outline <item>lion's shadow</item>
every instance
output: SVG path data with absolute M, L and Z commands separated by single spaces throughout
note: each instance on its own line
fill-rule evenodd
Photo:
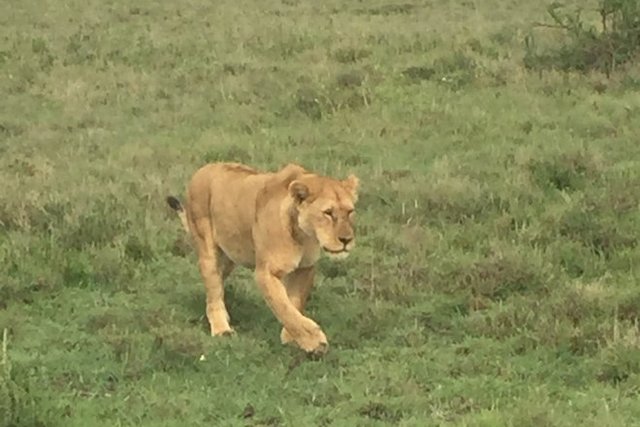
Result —
M 272 335 L 279 330 L 279 323 L 268 307 L 260 294 L 256 292 L 250 292 L 243 288 L 243 285 L 230 278 L 225 285 L 225 293 L 224 300 L 231 319 L 230 324 L 237 332 L 249 335 Z M 202 289 L 194 292 L 190 292 L 185 305 L 191 315 L 191 324 L 198 324 L 200 328 L 208 334 L 210 330 L 208 320 L 206 316 L 206 291 Z

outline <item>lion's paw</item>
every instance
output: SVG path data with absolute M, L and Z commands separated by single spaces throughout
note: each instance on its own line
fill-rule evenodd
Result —
M 292 335 L 283 327 L 280 335 L 281 343 L 284 345 L 289 344 L 295 341 Z
M 225 327 L 227 328 L 222 328 L 216 329 L 218 328 L 212 328 L 211 332 L 211 336 L 220 337 L 227 337 L 236 335 L 236 333 L 234 329 L 230 327 Z
M 326 353 L 328 350 L 328 341 L 323 331 L 319 328 L 314 331 L 310 333 L 306 333 L 295 340 L 296 342 L 305 352 L 320 355 Z

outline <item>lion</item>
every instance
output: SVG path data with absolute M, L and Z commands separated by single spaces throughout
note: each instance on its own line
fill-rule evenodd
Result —
M 206 292 L 206 312 L 212 336 L 221 336 L 234 334 L 224 300 L 224 282 L 236 265 L 254 269 L 255 280 L 268 306 L 282 326 L 280 337 L 283 344 L 294 343 L 308 353 L 322 354 L 328 350 L 328 340 L 320 326 L 304 314 L 305 305 L 313 286 L 316 264 L 322 252 L 333 258 L 346 258 L 355 245 L 354 211 L 358 196 L 359 179 L 353 174 L 341 180 L 309 172 L 299 165 L 291 163 L 274 172 L 261 172 L 241 163 L 208 163 L 196 171 L 187 186 L 185 206 L 174 196 L 167 196 L 168 205 L 179 214 L 184 229 L 193 237 L 197 251 L 199 268 Z

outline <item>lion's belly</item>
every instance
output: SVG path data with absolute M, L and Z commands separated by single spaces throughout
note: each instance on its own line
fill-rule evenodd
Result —
M 225 245 L 221 244 L 219 245 L 222 250 L 236 265 L 240 265 L 253 268 L 255 265 L 255 253 L 252 248 L 248 249 L 239 245 L 231 244 Z
M 230 233 L 222 231 L 223 229 L 216 232 L 216 243 L 229 259 L 231 259 L 235 264 L 250 267 L 255 267 L 255 254 L 253 240 L 250 231 L 242 230 L 242 231 Z
M 224 187 L 219 183 L 214 184 L 212 190 L 212 198 L 210 202 L 210 211 L 212 215 L 215 242 L 222 250 L 235 264 L 254 268 L 255 262 L 255 254 L 252 230 L 255 214 L 254 210 L 256 194 L 261 186 L 250 177 L 233 186 Z

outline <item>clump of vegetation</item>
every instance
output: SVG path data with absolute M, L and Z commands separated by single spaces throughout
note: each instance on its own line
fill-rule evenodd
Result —
M 419 82 L 425 80 L 436 81 L 454 90 L 458 90 L 473 83 L 477 78 L 479 67 L 474 58 L 462 51 L 458 50 L 443 56 L 435 59 L 431 65 L 416 65 L 408 67 L 402 71 L 402 75 L 412 82 Z
M 571 191 L 583 188 L 591 180 L 596 179 L 601 171 L 600 161 L 597 155 L 589 151 L 583 150 L 579 151 L 566 152 L 543 159 L 532 161 L 529 166 L 530 172 L 534 181 L 542 188 L 550 188 L 567 191 Z
M 369 75 L 366 71 L 357 69 L 349 69 L 336 74 L 331 82 L 326 84 L 307 82 L 303 83 L 295 95 L 295 105 L 296 109 L 313 120 L 319 120 L 324 117 L 328 117 L 344 110 L 356 110 L 367 107 L 373 102 L 371 91 L 368 86 L 369 80 Z
M 19 420 L 19 409 L 20 402 L 19 398 L 20 390 L 12 377 L 11 366 L 8 354 L 8 330 L 4 329 L 0 334 L 0 422 L 0 426 L 9 426 L 16 425 Z
M 331 55 L 332 58 L 339 63 L 347 64 L 351 63 L 355 63 L 367 58 L 371 55 L 371 51 L 367 49 L 363 48 L 353 47 L 341 47 L 332 52 Z
M 526 39 L 526 53 L 523 64 L 529 69 L 544 69 L 551 68 L 563 70 L 575 70 L 583 72 L 594 70 L 604 71 L 608 76 L 620 65 L 632 60 L 640 53 L 640 0 L 600 0 L 597 11 L 600 16 L 600 29 L 588 23 L 584 17 L 585 7 L 580 5 L 571 11 L 556 1 L 547 8 L 548 15 L 552 18 L 553 24 L 539 24 L 539 26 L 563 30 L 566 36 L 565 41 L 558 47 L 545 52 L 538 52 L 535 36 L 529 35 Z

